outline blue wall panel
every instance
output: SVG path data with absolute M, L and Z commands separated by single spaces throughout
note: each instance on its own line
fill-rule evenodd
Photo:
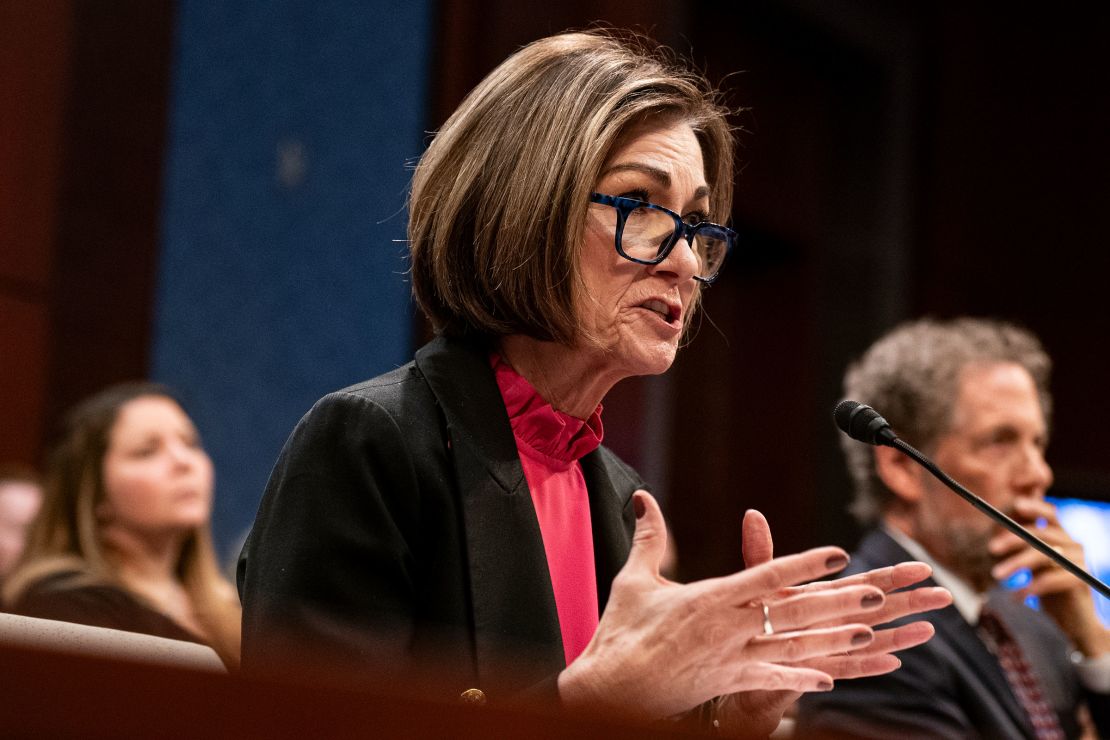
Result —
M 423 151 L 431 2 L 253 0 L 249 1 L 185 0 L 179 10 L 165 186 L 163 236 L 155 319 L 152 376 L 180 390 L 216 464 L 217 478 L 214 532 L 226 549 L 251 522 L 271 466 L 292 426 L 319 395 L 404 363 L 411 354 L 412 309 L 406 276 L 404 202 L 412 163 Z

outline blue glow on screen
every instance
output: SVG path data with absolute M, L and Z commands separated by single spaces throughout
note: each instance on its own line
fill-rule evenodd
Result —
M 1013 590 L 1019 590 L 1024 588 L 1032 582 L 1032 571 L 1028 568 L 1021 568 L 1015 572 L 1000 584 L 1006 589 Z M 1025 597 L 1024 603 L 1031 608 L 1036 609 L 1040 608 L 1039 597 L 1031 594 Z
M 1049 498 L 1048 501 L 1056 506 L 1059 521 L 1066 531 L 1083 546 L 1087 570 L 1105 583 L 1110 581 L 1110 503 L 1075 499 Z M 1092 591 L 1096 608 L 1102 623 L 1110 627 L 1110 599 Z

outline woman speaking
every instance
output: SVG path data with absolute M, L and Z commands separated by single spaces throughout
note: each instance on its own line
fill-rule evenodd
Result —
M 889 653 L 925 641 L 933 632 L 926 622 L 877 632 L 870 626 L 949 603 L 941 588 L 889 594 L 926 577 L 927 566 L 909 563 L 840 582 L 799 585 L 841 570 L 848 556 L 833 546 L 773 559 L 767 522 L 753 511 L 745 519 L 745 571 L 683 586 L 659 577 L 666 537 L 661 512 L 636 473 L 602 446 L 601 400 L 622 378 L 666 372 L 698 307 L 700 291 L 717 277 L 737 237 L 725 226 L 732 194 L 732 143 L 724 112 L 706 81 L 637 41 L 597 32 L 564 34 L 537 41 L 511 56 L 474 89 L 437 135 L 416 169 L 411 192 L 409 233 L 413 293 L 438 333 L 405 367 L 322 398 L 295 428 L 276 464 L 240 567 L 244 670 L 287 670 L 291 644 L 303 649 L 296 666 L 344 667 L 383 679 L 420 670 L 447 696 L 494 702 L 529 696 L 651 720 L 695 713 L 725 728 L 768 733 L 798 692 L 828 690 L 837 678 L 888 672 L 900 663 Z

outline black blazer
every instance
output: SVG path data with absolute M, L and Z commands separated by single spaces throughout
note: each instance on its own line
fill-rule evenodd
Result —
M 1032 726 L 1010 688 L 999 662 L 953 605 L 926 615 L 937 631 L 928 643 L 899 653 L 904 666 L 889 675 L 837 682 L 833 692 L 807 695 L 799 702 L 798 732 L 800 737 L 940 738 L 1035 738 Z M 1052 620 L 999 591 L 989 595 L 991 605 L 1019 642 L 1069 737 L 1078 737 L 1076 713 L 1084 698 L 1074 668 L 1069 660 L 1070 645 Z M 914 559 L 887 534 L 877 530 L 865 536 L 846 575 Z M 913 621 L 921 617 L 908 617 L 899 622 Z
M 335 666 L 389 681 L 418 669 L 451 696 L 477 686 L 493 701 L 537 685 L 554 696 L 554 679 L 565 663 L 555 603 L 539 527 L 506 412 L 484 349 L 441 337 L 418 351 L 412 364 L 322 398 L 296 426 L 277 461 L 239 565 L 238 581 L 244 609 L 242 667 L 245 672 L 295 669 L 306 676 L 308 654 L 314 666 Z M 614 576 L 627 560 L 634 523 L 630 494 L 644 485 L 635 472 L 603 446 L 580 460 L 590 499 L 600 610 L 604 608 Z

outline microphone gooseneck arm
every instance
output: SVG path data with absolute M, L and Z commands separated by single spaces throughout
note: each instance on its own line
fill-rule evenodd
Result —
M 920 464 L 935 477 L 973 506 L 1019 537 L 1075 576 L 1085 582 L 1105 597 L 1110 598 L 1110 587 L 1064 556 L 1052 547 L 1031 533 L 1010 517 L 968 490 L 948 475 L 924 455 L 913 447 L 896 436 L 891 445 Z
M 898 450 L 918 463 L 949 488 L 977 509 L 1017 536 L 1104 596 L 1110 599 L 1110 587 L 1030 532 L 1013 519 L 970 491 L 952 478 L 922 453 L 896 436 L 885 419 L 870 407 L 853 401 L 842 401 L 834 411 L 834 417 L 839 428 L 854 439 L 868 444 L 889 446 Z

